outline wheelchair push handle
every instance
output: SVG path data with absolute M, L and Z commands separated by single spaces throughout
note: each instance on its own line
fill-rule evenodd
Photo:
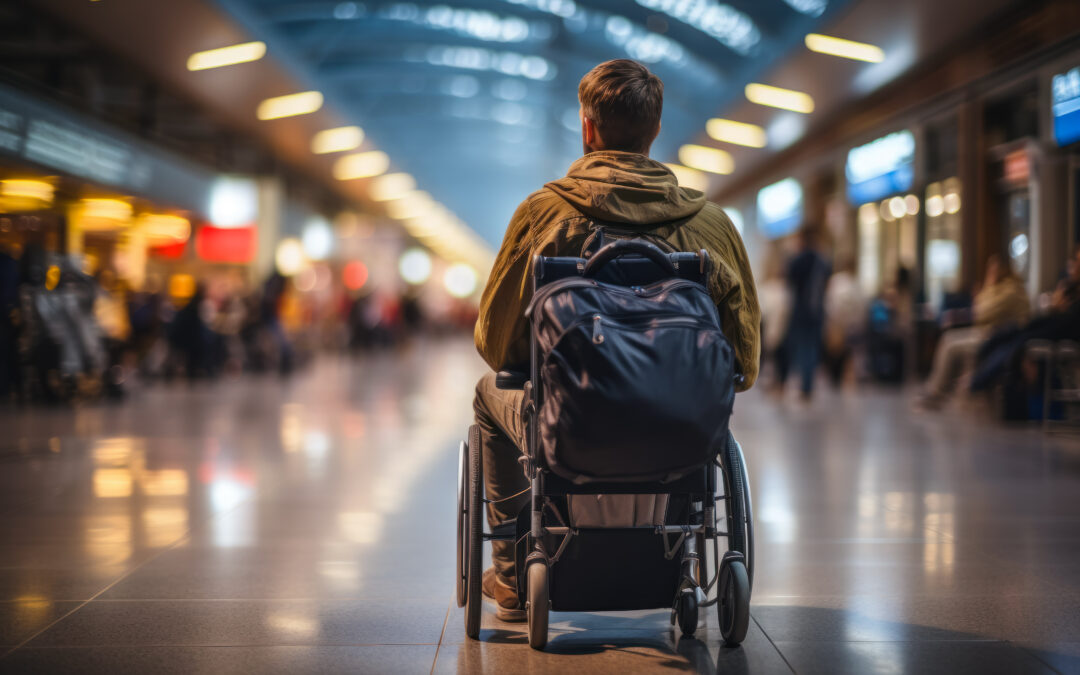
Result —
M 670 259 L 660 248 L 653 244 L 642 240 L 624 240 L 615 241 L 605 245 L 589 258 L 584 267 L 583 276 L 588 278 L 596 275 L 602 267 L 613 260 L 626 255 L 640 255 L 649 259 L 658 265 L 668 274 L 674 276 L 676 271 Z

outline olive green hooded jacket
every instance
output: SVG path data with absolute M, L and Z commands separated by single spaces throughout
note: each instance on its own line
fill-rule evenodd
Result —
M 664 165 L 640 154 L 616 151 L 601 151 L 588 154 L 573 163 L 566 176 L 533 193 L 515 210 L 482 296 L 474 337 L 479 353 L 495 371 L 529 362 L 529 325 L 523 314 L 532 296 L 531 263 L 533 256 L 579 256 L 594 224 L 665 240 L 677 251 L 707 250 L 713 262 L 713 275 L 707 286 L 719 309 L 723 329 L 735 350 L 737 366 L 746 379 L 740 389 L 748 389 L 758 375 L 760 312 L 753 277 L 742 239 L 725 213 L 698 191 L 678 186 L 675 176 Z

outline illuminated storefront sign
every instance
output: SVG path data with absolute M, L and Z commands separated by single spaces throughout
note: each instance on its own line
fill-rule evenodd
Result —
M 1065 146 L 1080 140 L 1080 65 L 1064 73 L 1054 75 L 1052 79 L 1052 106 L 1054 133 L 1055 139 L 1059 146 Z
M 90 181 L 102 186 L 117 188 L 174 206 L 203 211 L 214 174 L 180 157 L 77 114 L 38 100 L 15 89 L 0 85 L 0 156 L 9 156 Z
M 803 192 L 800 184 L 793 178 L 788 178 L 763 188 L 758 192 L 757 201 L 758 227 L 765 236 L 771 239 L 787 235 L 795 231 L 801 223 L 803 216 Z
M 849 152 L 846 165 L 847 193 L 849 201 L 854 205 L 858 205 L 910 190 L 914 175 L 913 170 L 915 143 L 913 133 L 903 129 L 853 149 Z

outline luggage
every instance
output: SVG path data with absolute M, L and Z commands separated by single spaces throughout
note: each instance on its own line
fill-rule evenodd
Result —
M 605 245 L 584 264 L 582 274 L 545 285 L 535 295 L 527 311 L 537 345 L 537 370 L 544 393 L 537 419 L 541 459 L 553 473 L 572 481 L 669 481 L 711 462 L 726 441 L 735 391 L 736 376 L 733 349 L 722 331 L 718 312 L 704 284 L 677 277 L 668 255 L 644 239 L 621 240 Z M 644 259 L 652 260 L 662 273 L 655 282 L 627 287 L 597 280 L 600 270 L 621 260 Z

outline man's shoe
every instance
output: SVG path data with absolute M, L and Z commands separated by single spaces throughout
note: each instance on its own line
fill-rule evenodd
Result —
M 508 585 L 496 575 L 494 567 L 489 567 L 483 572 L 481 590 L 483 595 L 496 603 L 496 616 L 499 620 L 507 622 L 521 622 L 526 620 L 526 615 L 524 610 L 520 608 L 516 590 Z

